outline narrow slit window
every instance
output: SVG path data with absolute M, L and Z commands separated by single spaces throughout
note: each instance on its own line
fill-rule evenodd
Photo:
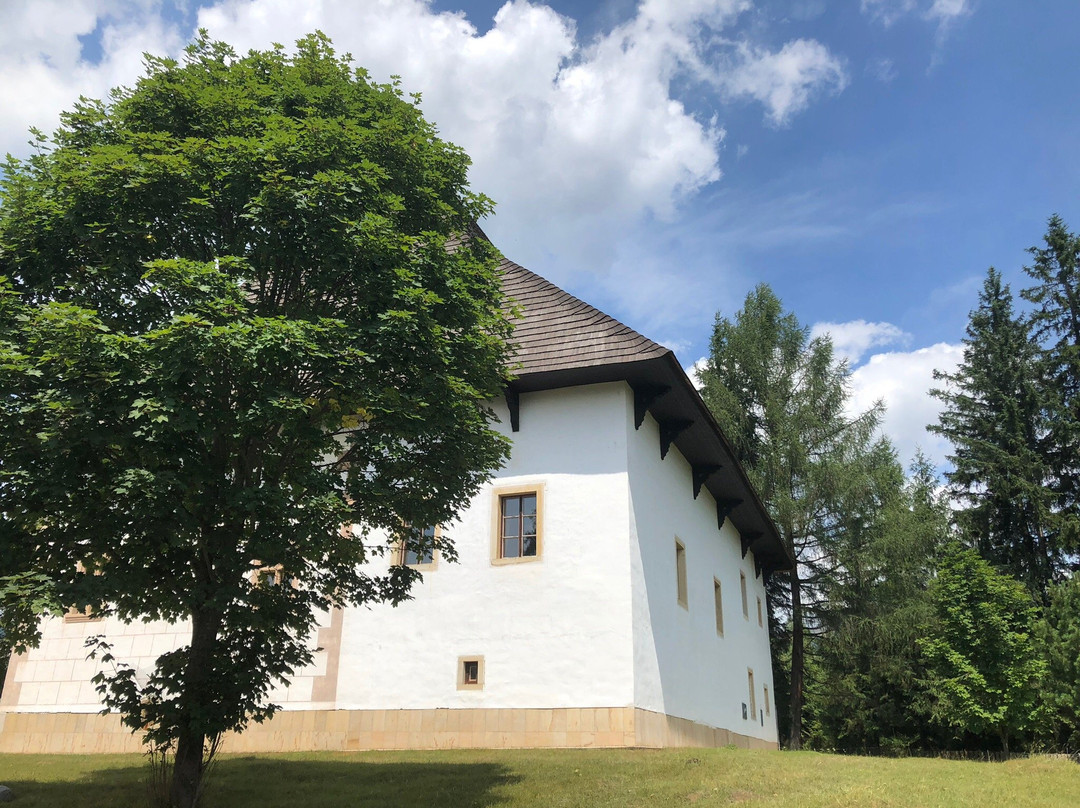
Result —
M 724 632 L 721 583 L 718 579 L 714 578 L 714 601 L 715 609 L 716 631 L 719 636 L 723 636 Z
M 757 597 L 756 600 L 757 616 L 757 620 L 759 627 L 763 627 L 763 614 L 762 601 L 760 597 Z
M 765 715 L 767 717 L 771 717 L 771 710 L 769 694 L 769 689 L 766 685 L 763 689 L 763 695 Z
M 745 574 L 746 573 L 740 572 L 740 584 L 742 609 L 744 618 L 749 619 L 748 603 L 747 582 Z
M 756 721 L 757 717 L 756 701 L 755 692 L 754 673 L 752 669 L 748 669 L 749 708 L 749 714 L 751 719 Z
M 676 555 L 677 599 L 678 604 L 684 608 L 688 608 L 687 568 L 686 563 L 686 553 L 684 545 L 676 539 L 675 545 Z

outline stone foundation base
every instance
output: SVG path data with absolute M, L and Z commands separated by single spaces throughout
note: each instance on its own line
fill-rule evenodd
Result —
M 253 724 L 242 734 L 228 734 L 221 748 L 225 752 L 276 752 L 310 750 L 343 751 L 386 749 L 524 748 L 713 747 L 735 745 L 743 748 L 777 749 L 776 743 L 647 710 L 626 707 L 622 708 L 376 710 L 320 710 L 280 712 L 264 724 Z M 117 715 L 54 713 L 0 712 L 0 753 L 100 754 L 143 752 L 139 738 L 122 725 Z

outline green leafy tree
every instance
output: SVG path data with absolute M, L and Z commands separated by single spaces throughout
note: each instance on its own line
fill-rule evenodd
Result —
M 964 342 L 964 359 L 954 373 L 935 372 L 935 379 L 946 384 L 930 393 L 944 403 L 938 423 L 928 428 L 950 441 L 954 448 L 949 458 L 954 468 L 946 472 L 951 496 L 961 506 L 954 515 L 965 537 L 992 563 L 1023 581 L 1040 599 L 1062 563 L 1066 539 L 1062 536 L 1053 483 L 1056 474 L 1046 452 L 1049 429 L 1045 392 L 1040 380 L 1040 351 L 1028 334 L 1027 325 L 1014 313 L 1012 293 L 996 270 L 989 269 L 976 309 L 971 312 Z
M 1045 744 L 1054 748 L 1076 752 L 1080 751 L 1080 577 L 1074 577 L 1050 588 L 1048 602 L 1035 628 L 1035 634 L 1042 657 L 1046 665 L 1046 672 L 1040 692 L 1045 710 L 1039 725 L 1038 738 Z
M 821 616 L 825 631 L 817 643 L 820 658 L 818 678 L 812 683 L 808 697 L 808 711 L 814 715 L 813 743 L 824 748 L 851 751 L 882 749 L 897 751 L 941 746 L 942 740 L 929 724 L 930 704 L 925 667 L 916 640 L 926 632 L 934 611 L 927 591 L 936 567 L 937 556 L 949 536 L 949 522 L 945 503 L 936 492 L 938 484 L 934 468 L 922 454 L 917 456 L 906 482 L 888 446 L 880 446 L 874 472 L 865 477 L 872 488 L 862 500 L 879 504 L 849 526 L 836 573 L 826 589 L 828 607 Z
M 7 159 L 0 191 L 0 365 L 5 390 L 0 421 L 0 577 L 45 575 L 59 608 L 91 608 L 123 620 L 183 620 L 192 630 L 189 644 L 161 656 L 145 681 L 123 664 L 99 683 L 109 705 L 152 743 L 176 746 L 170 803 L 185 808 L 198 801 L 208 741 L 273 713 L 267 691 L 313 658 L 307 640 L 319 609 L 406 598 L 415 572 L 399 566 L 373 577 L 357 566 L 381 550 L 366 531 L 450 521 L 507 455 L 484 404 L 504 387 L 509 325 L 503 314 L 495 248 L 479 236 L 445 247 L 490 210 L 489 201 L 467 189 L 468 158 L 444 140 L 394 85 L 375 85 L 320 34 L 301 39 L 293 55 L 280 48 L 241 55 L 201 34 L 181 62 L 148 57 L 146 73 L 132 89 L 115 90 L 107 103 L 82 100 L 27 161 Z M 33 642 L 36 616 L 3 611 L 7 628 L 18 642 Z M 296 586 L 260 586 L 254 568 L 278 565 Z
M 927 661 L 935 695 L 934 718 L 941 726 L 998 738 L 1005 752 L 1009 751 L 1010 739 L 1034 725 L 1038 714 L 1039 688 L 1045 667 L 1031 635 L 1036 609 L 1028 590 L 1018 580 L 998 572 L 973 549 L 954 544 L 942 557 L 939 572 L 931 591 L 936 619 L 919 645 Z
M 777 681 L 787 680 L 787 699 L 777 698 L 778 707 L 789 709 L 788 745 L 800 749 L 802 740 L 807 631 L 817 623 L 824 582 L 836 568 L 835 548 L 844 529 L 844 509 L 851 505 L 851 495 L 861 483 L 862 457 L 870 451 L 880 416 L 880 406 L 853 418 L 846 415 L 848 369 L 846 363 L 836 361 L 829 338 L 809 339 L 808 331 L 793 314 L 784 312 L 778 298 L 767 285 L 759 285 L 748 297 L 733 321 L 717 315 L 707 364 L 702 374 L 703 396 L 772 516 L 796 566 L 791 572 L 770 579 L 770 610 L 782 612 L 769 616 Z M 790 668 L 785 670 L 779 663 L 790 658 Z

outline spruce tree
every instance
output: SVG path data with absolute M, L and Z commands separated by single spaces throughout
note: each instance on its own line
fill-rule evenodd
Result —
M 1045 388 L 1049 419 L 1049 438 L 1044 444 L 1044 459 L 1051 472 L 1047 484 L 1055 493 L 1053 521 L 1059 549 L 1075 554 L 1080 547 L 1080 237 L 1070 232 L 1062 219 L 1054 214 L 1049 221 L 1043 247 L 1031 247 L 1028 251 L 1034 258 L 1032 265 L 1023 268 L 1036 285 L 1022 291 L 1021 296 L 1035 306 L 1029 318 L 1033 338 L 1041 348 L 1040 369 Z M 1059 553 L 1054 560 L 1059 572 L 1065 558 Z
M 1040 381 L 1040 354 L 1024 321 L 1014 313 L 1012 292 L 995 269 L 989 269 L 977 306 L 970 314 L 962 362 L 954 373 L 935 371 L 935 379 L 945 384 L 930 393 L 945 404 L 938 423 L 927 428 L 952 442 L 951 470 L 946 473 L 950 494 L 960 506 L 954 516 L 967 542 L 977 548 L 984 558 L 1023 581 L 1036 596 L 1042 598 L 1063 556 L 1054 513 L 1056 494 L 1050 489 L 1054 476 L 1045 456 L 1049 429 L 1045 394 Z

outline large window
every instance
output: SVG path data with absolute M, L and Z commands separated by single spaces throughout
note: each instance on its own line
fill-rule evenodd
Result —
M 543 487 L 538 485 L 498 488 L 493 491 L 494 501 L 492 552 L 492 562 L 496 564 L 508 564 L 539 559 L 543 551 Z
M 500 496 L 501 521 L 500 544 L 500 557 L 506 559 L 537 556 L 537 499 L 536 492 L 521 494 Z

